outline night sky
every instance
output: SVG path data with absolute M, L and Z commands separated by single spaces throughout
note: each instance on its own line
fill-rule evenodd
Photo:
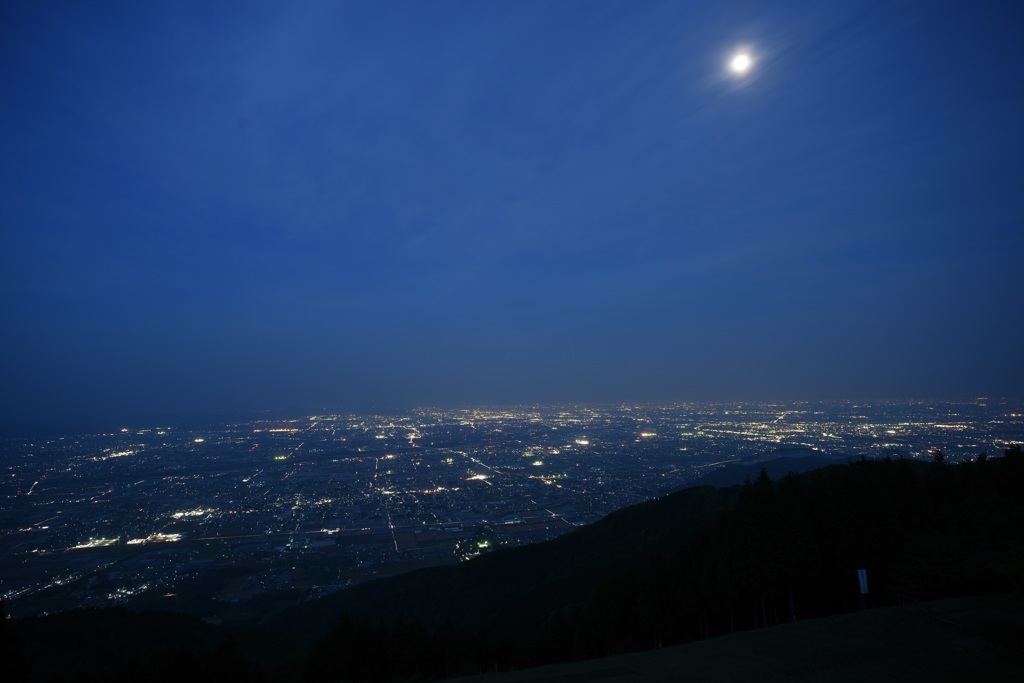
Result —
M 361 410 L 480 404 L 752 399 L 1021 397 L 1024 372 L 1024 2 L 269 2 L 50 2 L 42 0 L 0 4 L 0 376 L 2 421 L 327 408 Z M 746 74 L 732 73 L 729 60 L 743 51 L 753 62 Z

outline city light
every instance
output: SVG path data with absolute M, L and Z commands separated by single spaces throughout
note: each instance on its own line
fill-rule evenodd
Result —
M 189 431 L 161 428 L 38 440 L 7 453 L 7 472 L 16 488 L 7 513 L 15 532 L 0 540 L 10 561 L 0 567 L 2 593 L 27 609 L 59 587 L 66 607 L 107 602 L 129 604 L 144 592 L 187 594 L 189 582 L 201 579 L 213 563 L 236 566 L 244 572 L 230 598 L 292 589 L 291 573 L 296 566 L 309 575 L 319 594 L 401 569 L 466 560 L 490 549 L 546 540 L 596 520 L 613 511 L 687 485 L 728 464 L 759 461 L 781 451 L 796 457 L 931 459 L 939 446 L 949 462 L 971 459 L 983 450 L 997 455 L 1024 431 L 1024 405 L 990 400 L 986 404 L 852 403 L 630 405 L 616 408 L 536 407 L 498 410 L 425 410 L 393 416 L 337 415 L 288 422 L 257 420 L 209 428 L 200 442 Z M 78 570 L 60 564 L 67 550 L 88 563 Z
M 87 542 L 76 545 L 71 549 L 81 549 L 101 547 L 106 547 L 115 545 L 119 542 L 119 538 L 90 538 Z
M 127 541 L 127 545 L 135 545 L 151 543 L 160 543 L 181 541 L 183 535 L 179 533 L 153 533 L 146 537 L 142 538 L 137 538 Z

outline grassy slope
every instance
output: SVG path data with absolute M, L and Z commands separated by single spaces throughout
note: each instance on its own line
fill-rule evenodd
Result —
M 489 674 L 460 679 L 469 683 L 569 683 L 598 680 L 610 683 L 672 680 L 728 682 L 755 681 L 898 681 L 902 683 L 945 681 L 1018 681 L 1024 672 L 1024 597 L 1003 595 L 943 600 L 927 604 L 934 612 L 960 621 L 960 625 L 949 624 L 903 607 L 890 607 L 738 633 L 729 636 L 657 650 L 520 671 Z

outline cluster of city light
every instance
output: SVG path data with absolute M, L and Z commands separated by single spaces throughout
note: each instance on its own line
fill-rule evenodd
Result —
M 149 584 L 144 583 L 137 587 L 132 588 L 128 587 L 123 587 L 107 594 L 106 599 L 115 601 L 137 595 L 145 591 L 149 588 Z
M 195 509 L 176 512 L 171 515 L 174 519 L 178 519 L 194 517 L 205 517 L 218 511 L 212 508 L 195 508 Z
M 745 404 L 735 409 L 724 404 L 662 407 L 639 406 L 627 416 L 623 407 L 603 411 L 541 412 L 421 411 L 416 418 L 328 416 L 321 425 L 277 420 L 227 425 L 221 431 L 179 432 L 171 436 L 147 430 L 84 437 L 73 443 L 56 440 L 25 445 L 25 466 L 12 475 L 25 513 L 15 521 L 25 535 L 14 545 L 25 562 L 37 562 L 36 574 L 22 580 L 21 574 L 10 580 L 25 582 L 27 587 L 5 585 L 9 597 L 14 590 L 33 594 L 64 583 L 80 583 L 74 590 L 92 600 L 101 599 L 121 583 L 109 584 L 125 573 L 86 583 L 91 576 L 103 577 L 94 563 L 102 559 L 123 563 L 130 543 L 131 557 L 161 558 L 137 565 L 129 574 L 140 583 L 151 580 L 151 590 L 173 588 L 173 583 L 200 571 L 177 560 L 196 557 L 188 538 L 223 542 L 225 553 L 291 567 L 304 535 L 318 540 L 303 547 L 309 551 L 331 545 L 337 536 L 360 535 L 351 550 L 344 538 L 337 544 L 338 557 L 348 557 L 359 566 L 452 557 L 455 540 L 463 541 L 456 558 L 479 554 L 480 525 L 502 525 L 494 547 L 546 538 L 566 525 L 584 525 L 613 509 L 658 491 L 690 482 L 728 461 L 772 455 L 780 447 L 801 447 L 827 453 L 931 459 L 938 445 L 952 462 L 986 451 L 997 454 L 1012 442 L 1001 437 L 1018 431 L 1022 410 L 987 415 L 984 422 L 975 422 L 973 413 L 894 404 L 894 408 L 873 406 L 859 415 L 852 404 L 834 404 L 828 411 L 788 410 L 784 404 Z M 98 548 L 75 555 L 89 564 L 68 576 L 46 553 L 57 557 L 72 549 Z M 66 478 L 46 477 L 34 451 L 52 448 L 51 474 L 78 468 L 71 479 L 78 488 L 66 491 Z M 58 507 L 57 516 L 41 517 L 39 498 L 76 507 Z M 414 541 L 396 541 L 393 532 L 406 529 L 424 530 Z M 533 523 L 539 510 L 563 521 L 549 527 Z M 69 469 L 59 469 L 57 454 L 70 454 Z M 185 534 L 156 533 L 141 539 L 141 530 L 184 531 Z M 79 542 L 92 532 L 120 536 Z M 463 537 L 428 532 L 471 532 Z
M 87 542 L 74 546 L 73 549 L 81 549 L 111 546 L 116 544 L 119 542 L 119 538 L 90 538 Z
M 152 543 L 173 542 L 179 541 L 184 536 L 179 533 L 153 533 L 146 537 L 133 539 L 127 541 L 127 545 L 136 545 Z
M 95 456 L 90 460 L 95 461 L 104 461 L 109 459 L 127 457 L 136 455 L 139 451 L 137 450 L 128 450 L 112 452 L 107 450 L 104 455 Z

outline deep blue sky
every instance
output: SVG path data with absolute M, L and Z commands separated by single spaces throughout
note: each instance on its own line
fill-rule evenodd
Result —
M 778 398 L 1022 396 L 1024 364 L 1024 5 L 1018 2 L 273 2 L 40 2 L 0 5 L 0 287 L 2 420 L 334 406 L 356 408 L 520 402 Z M 746 48 L 756 63 L 744 78 L 729 74 L 727 61 Z

